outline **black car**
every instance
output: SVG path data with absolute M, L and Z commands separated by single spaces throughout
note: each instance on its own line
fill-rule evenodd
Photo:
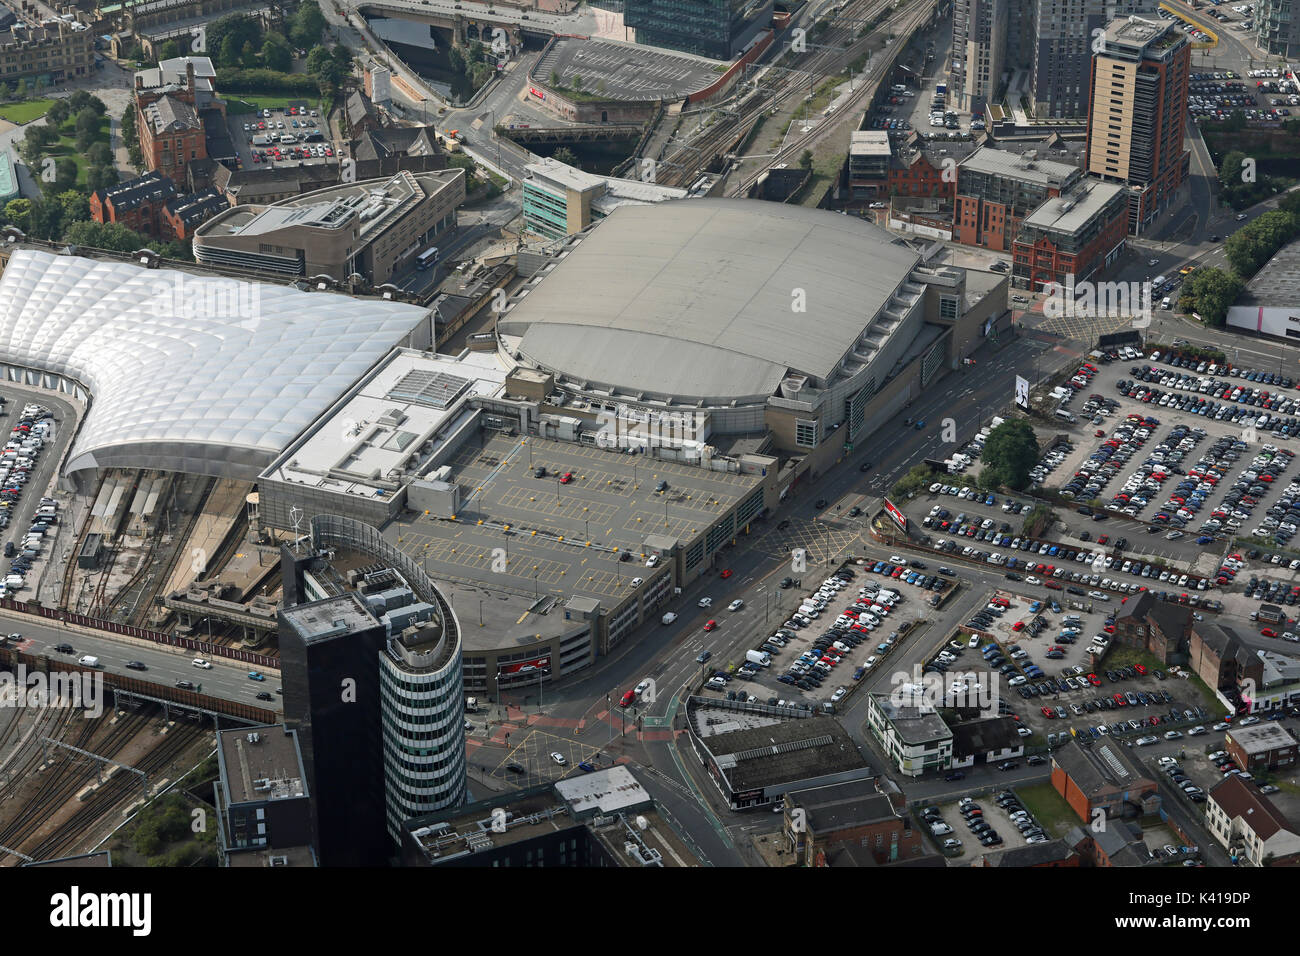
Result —
M 1027 765 L 1034 766 L 1045 764 L 1046 762 L 1045 758 L 1040 755 L 1033 755 L 1027 758 Z
M 140 671 L 144 671 L 148 669 L 146 665 L 141 661 L 131 661 L 125 662 L 124 666 L 129 669 Z
M 945 775 L 945 781 L 951 782 L 956 781 L 963 780 L 966 776 L 963 771 L 953 771 Z
M 863 462 L 859 467 L 859 472 L 866 472 L 870 470 L 872 466 L 872 463 L 868 461 L 869 462 Z
M 257 699 L 265 701 L 270 701 L 274 700 L 273 695 L 268 692 L 260 692 L 255 695 Z
M 181 689 L 192 690 L 196 689 L 196 685 L 192 682 L 187 680 L 177 680 L 175 686 Z
M 819 510 L 827 507 L 828 502 L 824 499 L 818 498 L 815 503 L 815 508 Z
M 782 579 L 779 585 L 780 589 L 788 589 L 794 585 L 794 579 L 787 577 Z
M 1020 764 L 1016 761 L 1005 761 L 997 765 L 998 769 L 1005 772 L 1017 769 Z
M 861 508 L 857 506 L 854 506 L 849 509 L 848 514 L 847 512 L 848 517 L 856 517 L 862 514 L 863 512 Z
M 534 469 L 534 478 L 542 478 L 546 477 L 547 472 L 545 466 L 539 466 Z
M 784 519 L 777 524 L 777 530 L 784 530 L 790 525 L 790 521 L 788 519 Z
M 524 774 L 528 771 L 521 765 L 513 761 L 506 764 L 506 769 L 517 774 Z
M 704 650 L 696 658 L 696 663 L 704 663 L 708 661 L 712 655 L 710 650 Z
M 54 650 L 59 653 L 68 654 L 73 654 L 75 651 L 72 645 L 65 643 L 61 643 L 54 646 Z

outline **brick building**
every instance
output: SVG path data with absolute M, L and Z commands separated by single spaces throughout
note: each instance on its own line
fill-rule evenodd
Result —
M 1059 198 L 1044 201 L 1024 219 L 1013 241 L 1013 281 L 1017 287 L 1038 291 L 1053 283 L 1063 286 L 1088 279 L 1117 260 L 1125 252 L 1128 229 L 1128 201 L 1123 186 L 1086 178 Z
M 182 241 L 190 239 L 197 228 L 230 206 L 224 194 L 214 187 L 210 187 L 197 193 L 176 197 L 165 204 L 160 216 L 161 231 L 164 239 Z
M 815 866 L 819 856 L 845 845 L 852 844 L 865 848 L 877 865 L 920 857 L 925 854 L 925 844 L 920 829 L 913 826 L 900 793 L 887 794 L 878 790 L 875 780 L 860 780 L 787 792 L 784 801 L 786 846 L 800 865 Z
M 1060 196 L 1083 178 L 1083 170 L 1078 167 L 1050 160 L 1040 159 L 1034 149 L 1020 154 L 982 146 L 958 163 L 955 187 L 954 240 L 967 245 L 981 246 L 999 252 L 1011 252 L 1013 242 L 1025 217 L 1047 199 Z
M 368 128 L 352 141 L 350 154 L 355 163 L 355 176 L 357 180 L 390 177 L 399 171 L 422 172 L 439 170 L 447 167 L 447 154 L 437 145 L 432 126 L 416 127 L 392 127 L 381 129 Z
M 1071 806 L 1083 822 L 1090 824 L 1094 821 L 1094 810 L 1101 809 L 1108 819 L 1139 816 L 1155 812 L 1160 803 L 1157 782 L 1119 742 L 1108 738 L 1097 741 L 1091 748 L 1085 748 L 1076 740 L 1072 740 L 1052 755 L 1051 781 L 1053 786 Z
M 1146 651 L 1167 664 L 1173 655 L 1184 649 L 1191 634 L 1192 611 L 1189 607 L 1160 600 L 1149 590 L 1129 597 L 1116 616 L 1114 624 L 1115 629 L 1113 638 L 1117 643 Z
M 120 224 L 148 236 L 165 238 L 161 219 L 166 205 L 177 197 L 177 187 L 172 179 L 156 171 L 152 171 L 107 189 L 93 191 L 89 201 L 91 217 L 95 222 Z
M 49 20 L 39 25 L 15 23 L 0 30 L 0 78 L 11 85 L 21 78 L 42 77 L 48 84 L 91 75 L 95 64 L 94 33 L 85 23 L 69 23 L 59 20 Z
M 1213 690 L 1236 688 L 1242 680 L 1249 678 L 1261 685 L 1263 676 L 1263 663 L 1243 642 L 1231 627 L 1208 621 L 1194 623 L 1189 640 L 1189 667 Z
M 217 98 L 213 85 L 215 71 L 208 57 L 181 57 L 163 61 L 157 67 L 140 71 L 134 74 L 134 94 L 137 128 L 141 152 L 147 168 L 171 177 L 178 182 L 187 182 L 187 163 L 207 158 L 207 139 L 200 113 L 210 111 L 218 119 L 224 118 L 224 104 Z
M 1300 749 L 1295 738 L 1277 722 L 1269 721 L 1245 727 L 1235 726 L 1225 732 L 1224 748 L 1240 768 L 1253 774 L 1259 771 L 1294 768 Z

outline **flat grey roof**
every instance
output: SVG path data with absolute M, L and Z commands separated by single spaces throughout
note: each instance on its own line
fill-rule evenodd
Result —
M 282 619 L 295 630 L 304 643 L 309 643 L 331 639 L 340 635 L 375 626 L 377 622 L 375 618 L 363 604 L 355 591 L 348 591 L 343 594 L 313 602 L 298 605 L 281 611 Z
M 246 802 L 269 801 L 306 796 L 306 784 L 295 733 L 278 724 L 220 731 L 218 737 L 228 803 L 233 805 Z
M 525 359 L 578 380 L 686 400 L 762 401 L 773 394 L 790 369 L 825 382 L 919 261 L 920 255 L 877 227 L 855 217 L 759 201 L 704 199 L 619 208 L 572 248 L 558 265 L 501 318 L 500 329 L 508 335 L 522 335 L 518 350 Z M 801 295 L 807 311 L 794 309 Z
M 1127 186 L 1089 179 L 1087 190 L 1073 189 L 1067 195 L 1057 198 L 1050 198 L 1038 206 L 1024 221 L 1025 226 L 1069 234 L 1078 230 L 1097 214 L 1118 194 L 1127 193 Z
M 868 765 L 854 742 L 835 719 L 823 714 L 756 728 L 744 729 L 708 737 L 706 745 L 734 791 L 741 791 L 811 779 L 851 770 L 867 770 Z
M 1274 722 L 1267 722 L 1247 727 L 1231 727 L 1226 734 L 1248 754 L 1256 754 L 1283 747 L 1296 745 L 1296 740 L 1287 729 Z
M 647 569 L 643 543 L 651 535 L 664 534 L 677 538 L 683 548 L 763 482 L 762 476 L 715 472 L 694 466 L 633 456 L 576 443 L 530 437 L 526 446 L 517 438 L 484 431 L 483 444 L 471 439 L 450 462 L 449 480 L 462 488 L 463 502 L 455 521 L 422 515 L 384 530 L 386 538 L 422 565 L 461 620 L 466 649 L 499 648 L 513 640 L 521 647 L 570 631 L 580 623 L 563 619 L 563 604 L 572 596 L 595 598 L 611 609 L 636 592 L 631 579 L 644 577 L 643 590 L 668 571 L 666 561 Z M 548 595 L 559 603 L 545 615 L 527 610 Z M 493 551 L 505 550 L 506 568 L 493 572 Z M 660 478 L 669 481 L 666 493 L 653 491 Z M 575 480 L 562 486 L 556 479 L 571 471 Z M 537 466 L 546 467 L 546 478 L 533 477 Z M 624 551 L 632 554 L 631 561 L 618 560 Z
M 972 171 L 1015 178 L 1045 186 L 1060 186 L 1071 177 L 1081 173 L 1080 167 L 1038 157 L 1027 159 L 1022 153 L 996 149 L 991 147 L 980 147 L 959 163 L 960 167 Z
M 555 782 L 555 792 L 569 807 L 571 813 L 578 818 L 593 811 L 605 815 L 627 812 L 652 802 L 652 798 L 626 766 L 615 766 L 610 768 L 566 778 Z

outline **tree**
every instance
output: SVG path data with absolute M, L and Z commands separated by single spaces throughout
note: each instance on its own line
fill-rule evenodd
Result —
M 262 48 L 262 57 L 263 65 L 268 69 L 284 72 L 288 72 L 292 66 L 292 54 L 287 42 L 282 35 L 272 33 L 267 36 Z
M 1185 283 L 1180 303 L 1187 302 L 1207 325 L 1215 327 L 1222 326 L 1226 320 L 1227 311 L 1240 295 L 1245 286 L 1244 281 L 1239 275 L 1211 267 L 1202 267 L 1195 270 Z
M 799 161 L 800 167 L 806 171 L 811 169 L 813 165 L 813 155 L 811 151 L 806 148 L 801 155 Z
M 165 60 L 178 58 L 182 56 L 182 50 L 178 41 L 174 39 L 169 39 L 162 44 L 158 49 L 157 56 L 160 61 Z
M 90 219 L 89 201 L 87 195 L 77 190 L 67 190 L 57 195 L 56 200 L 62 210 L 62 219 L 64 223 Z
M 241 44 L 234 34 L 225 36 L 218 49 L 218 60 L 221 66 L 230 67 L 240 67 L 240 59 Z
M 246 69 L 256 68 L 258 64 L 257 52 L 251 41 L 245 41 L 241 49 L 240 60 L 242 66 Z
M 27 199 L 17 199 L 8 201 L 4 208 L 4 216 L 7 221 L 25 233 L 30 229 L 30 221 L 32 205 L 32 201 Z
M 558 88 L 562 87 L 561 76 L 557 69 L 553 69 L 550 73 L 550 85 L 553 87 Z
M 111 148 L 108 144 L 101 141 L 92 144 L 86 152 L 86 158 L 89 165 L 110 166 L 113 164 L 113 156 Z
M 115 168 L 111 165 L 105 166 L 90 166 L 87 171 L 87 190 L 93 191 L 110 188 L 119 183 L 119 177 Z
M 28 97 L 28 85 L 25 78 L 19 78 L 16 85 L 15 92 L 16 99 L 23 100 Z
M 1300 191 L 1289 191 L 1279 199 L 1279 210 L 1293 215 L 1300 216 Z
M 59 158 L 56 164 L 56 176 L 53 193 L 57 194 L 72 189 L 76 186 L 79 173 L 77 162 L 69 157 Z
M 72 111 L 78 112 L 89 109 L 99 116 L 107 115 L 107 106 L 100 98 L 84 90 L 77 90 L 67 99 Z
M 64 232 L 63 241 L 73 244 L 128 253 L 133 252 L 148 245 L 147 240 L 139 234 L 118 223 L 103 224 L 91 221 L 69 223 Z
M 290 37 L 298 48 L 309 49 L 318 43 L 326 26 L 326 21 L 317 4 L 309 0 L 300 5 L 290 21 Z
M 330 50 L 321 45 L 317 45 L 311 49 L 307 56 L 305 66 L 307 73 L 318 78 L 324 70 L 331 58 Z M 458 51 L 453 46 L 451 57 L 453 65 Z
M 571 85 L 575 91 L 582 91 L 584 81 L 581 75 L 576 75 L 572 78 Z
M 561 146 L 552 154 L 552 158 L 558 162 L 581 169 L 581 166 L 575 153 L 568 146 Z
M 1018 419 L 1006 421 L 991 430 L 981 457 L 987 464 L 985 471 L 992 473 L 989 478 L 997 480 L 998 484 L 1017 490 L 1022 490 L 1029 484 L 1029 472 L 1035 465 L 1039 456 L 1038 443 L 1031 426 L 1027 421 Z
M 72 115 L 72 109 L 67 99 L 58 99 L 53 102 L 46 114 L 47 122 L 56 128 L 61 125 Z
M 1225 187 L 1234 187 L 1241 184 L 1241 169 L 1246 158 L 1243 152 L 1235 150 L 1226 154 L 1221 162 L 1218 174 L 1220 184 Z
M 56 240 L 62 232 L 63 212 L 62 206 L 57 202 L 38 202 L 33 204 L 31 212 L 28 234 L 36 238 L 47 240 Z

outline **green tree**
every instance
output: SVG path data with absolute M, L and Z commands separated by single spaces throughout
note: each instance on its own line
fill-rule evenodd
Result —
M 109 166 L 113 165 L 113 155 L 111 147 L 105 142 L 100 141 L 92 144 L 86 152 L 86 157 L 88 164 L 92 165 Z
M 28 234 L 36 238 L 44 240 L 55 240 L 62 234 L 63 211 L 62 206 L 57 202 L 38 202 L 33 204 L 30 218 Z
M 290 21 L 290 38 L 298 48 L 309 49 L 318 44 L 326 26 L 326 21 L 317 3 L 308 0 L 300 5 Z
M 120 181 L 116 170 L 112 165 L 106 166 L 98 165 L 87 168 L 87 189 L 92 192 L 98 190 L 110 188 Z
M 575 91 L 581 91 L 583 87 L 584 83 L 582 76 L 575 74 L 570 83 Z
M 555 88 L 560 88 L 562 85 L 560 73 L 556 69 L 552 69 L 550 73 L 550 85 Z
M 56 166 L 56 176 L 53 193 L 57 194 L 73 189 L 77 183 L 79 172 L 76 161 L 69 157 L 57 159 Z
M 984 472 L 991 472 L 990 479 L 996 479 L 998 484 L 1017 490 L 1022 490 L 1029 484 L 1029 472 L 1036 464 L 1039 454 L 1038 443 L 1031 426 L 1027 421 L 1017 419 L 1006 421 L 991 430 L 981 457 L 987 464 Z
M 92 221 L 71 222 L 65 229 L 62 240 L 71 244 L 127 253 L 134 252 L 148 245 L 147 240 L 139 234 L 119 223 L 111 223 L 103 224 Z
M 242 66 L 246 69 L 252 69 L 258 67 L 258 59 L 257 52 L 251 41 L 245 41 L 241 49 L 240 60 Z
M 240 59 L 241 43 L 235 34 L 225 36 L 218 48 L 218 61 L 221 66 L 228 67 L 237 67 L 241 66 Z
M 56 200 L 62 210 L 62 223 L 67 224 L 75 221 L 90 220 L 90 211 L 88 198 L 86 194 L 77 190 L 67 190 L 57 195 Z
M 159 46 L 157 54 L 160 61 L 178 58 L 182 56 L 182 50 L 179 42 L 175 39 L 169 39 Z
M 25 78 L 19 78 L 15 88 L 15 98 L 20 101 L 28 98 L 28 85 Z
M 580 169 L 582 169 L 577 156 L 568 146 L 561 146 L 552 154 L 552 158 L 558 162 Z
M 78 113 L 87 109 L 91 110 L 100 117 L 107 114 L 107 106 L 100 98 L 84 90 L 77 90 L 68 99 L 71 110 Z
M 1225 323 L 1228 310 L 1240 295 L 1246 285 L 1239 275 L 1212 267 L 1204 267 L 1196 269 L 1187 279 L 1179 304 L 1186 303 L 1208 326 L 1219 327 Z
M 31 224 L 32 201 L 28 199 L 16 199 L 8 201 L 4 208 L 4 219 L 25 233 L 29 231 Z
M 811 170 L 813 163 L 813 155 L 811 150 L 805 149 L 800 157 L 799 163 L 801 168 L 805 170 Z
M 209 55 L 214 57 L 218 66 L 238 67 L 241 52 L 246 42 L 252 43 L 255 49 L 262 45 L 262 30 L 259 21 L 254 17 L 240 14 L 228 14 L 208 24 L 206 30 L 206 42 Z
M 263 65 L 268 69 L 284 72 L 288 72 L 292 66 L 292 54 L 287 42 L 284 37 L 276 33 L 269 33 L 262 47 L 262 57 Z
M 62 125 L 72 114 L 72 109 L 67 99 L 56 99 L 47 111 L 46 116 L 48 123 L 55 127 Z
M 1294 190 L 1288 192 L 1279 199 L 1279 211 L 1285 212 L 1293 215 L 1300 216 L 1300 190 Z
M 1218 175 L 1220 184 L 1225 187 L 1235 187 L 1240 185 L 1242 181 L 1241 174 L 1242 166 L 1246 158 L 1244 153 L 1237 149 L 1226 154 L 1220 164 Z

